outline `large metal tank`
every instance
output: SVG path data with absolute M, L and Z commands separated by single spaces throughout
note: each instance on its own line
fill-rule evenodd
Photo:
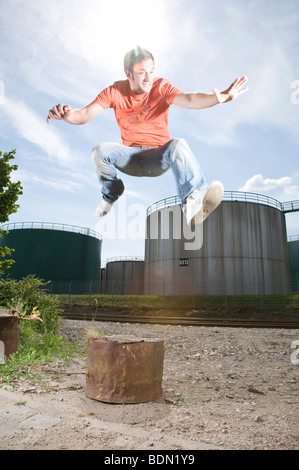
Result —
M 102 292 L 106 294 L 143 294 L 144 288 L 144 259 L 137 257 L 116 257 L 107 259 L 106 264 L 105 275 L 102 286 Z
M 299 235 L 295 235 L 297 236 L 292 236 L 288 238 L 288 250 L 290 270 L 291 281 L 291 285 L 292 293 L 299 293 Z
M 165 295 L 186 294 L 203 294 L 224 295 L 286 293 L 290 293 L 289 270 L 285 218 L 280 202 L 268 197 L 251 193 L 225 192 L 223 202 L 194 233 L 186 227 L 185 218 L 182 214 L 179 198 L 175 197 L 159 201 L 148 208 L 145 250 L 145 293 Z
M 83 282 L 98 281 L 97 290 L 99 288 L 101 261 L 101 248 L 102 240 L 100 235 L 86 228 L 67 225 L 40 223 L 12 223 L 1 226 L 5 230 L 10 230 L 0 240 L 1 246 L 7 246 L 15 250 L 10 257 L 16 261 L 11 268 L 5 271 L 5 276 L 18 280 L 30 274 L 35 275 L 43 279 L 57 282 Z

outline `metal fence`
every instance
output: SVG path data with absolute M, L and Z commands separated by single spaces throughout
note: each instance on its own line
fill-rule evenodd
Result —
M 161 292 L 161 284 L 150 284 L 145 290 L 142 282 L 134 282 L 129 286 L 117 281 L 106 283 L 104 292 L 99 281 L 80 282 L 76 281 L 62 282 L 52 282 L 48 284 L 48 293 L 53 294 L 60 294 L 64 305 L 82 301 L 90 306 L 115 307 L 127 306 L 153 308 L 165 308 L 190 310 L 223 309 L 260 311 L 269 310 L 287 312 L 299 311 L 299 272 L 297 275 L 292 277 L 290 284 L 292 288 L 288 293 L 279 293 L 279 283 L 275 286 L 271 285 L 272 293 L 267 295 L 264 289 L 260 292 L 242 292 L 231 294 L 224 289 L 216 295 L 201 294 L 198 289 L 190 288 L 190 284 L 183 284 L 165 283 Z M 239 292 L 240 286 L 235 285 L 235 291 Z
M 101 287 L 101 282 L 98 280 L 94 281 L 51 281 L 47 286 L 48 292 L 51 294 L 58 294 L 79 295 L 98 295 L 103 294 Z
M 268 293 L 287 294 L 299 294 L 299 273 L 295 273 L 283 284 L 281 279 L 263 282 L 263 285 L 249 281 L 247 283 L 234 281 L 230 281 L 223 279 L 223 281 L 214 282 L 209 279 L 204 279 L 198 280 L 196 284 L 192 285 L 189 281 L 185 283 L 181 282 L 170 282 L 163 280 L 150 283 L 145 283 L 143 279 L 137 280 L 132 280 L 126 279 L 121 281 L 116 280 L 68 281 L 50 281 L 48 284 L 48 290 L 50 294 L 101 295 L 107 294 L 130 295 L 196 295 L 208 292 L 210 286 L 216 287 L 217 292 L 221 295 L 228 295 L 232 294 L 243 295 L 254 294 L 263 295 Z M 286 293 L 286 288 L 281 289 L 282 285 L 289 285 Z

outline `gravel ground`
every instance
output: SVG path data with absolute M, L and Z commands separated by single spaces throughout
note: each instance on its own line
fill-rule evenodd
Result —
M 85 374 L 87 370 L 87 358 L 77 357 L 68 365 L 56 363 L 41 367 L 35 371 L 44 376 L 47 383 L 47 391 L 29 380 L 18 384 L 14 390 L 0 390 L 2 409 L 0 416 L 0 449 L 103 449 L 108 450 L 175 449 L 292 450 L 299 448 L 298 399 L 299 368 L 291 344 L 299 339 L 299 331 L 284 329 L 259 329 L 156 325 L 103 322 L 94 323 L 81 321 L 64 320 L 61 328 L 63 335 L 73 341 L 81 341 L 84 336 L 84 330 L 94 327 L 105 335 L 128 335 L 164 339 L 165 351 L 163 382 L 163 395 L 153 402 L 130 405 L 113 405 L 92 400 L 85 395 Z

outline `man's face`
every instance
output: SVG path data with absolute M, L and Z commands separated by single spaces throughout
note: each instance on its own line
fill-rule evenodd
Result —
M 154 68 L 154 63 L 152 59 L 148 59 L 140 62 L 134 65 L 132 72 L 127 70 L 126 74 L 129 81 L 131 90 L 137 94 L 145 93 L 149 93 L 151 89 L 153 84 L 155 67 Z

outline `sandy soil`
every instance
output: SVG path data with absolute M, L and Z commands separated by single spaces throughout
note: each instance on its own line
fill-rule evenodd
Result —
M 1 410 L 0 415 L 0 449 L 68 449 L 151 450 L 240 449 L 244 450 L 279 449 L 290 450 L 299 448 L 299 403 L 298 399 L 299 367 L 292 360 L 292 342 L 299 339 L 299 330 L 227 328 L 131 324 L 99 322 L 92 325 L 88 322 L 65 320 L 62 326 L 62 335 L 74 341 L 81 341 L 84 336 L 84 329 L 94 326 L 105 335 L 129 335 L 163 339 L 165 344 L 165 355 L 163 381 L 163 395 L 153 402 L 130 405 L 117 405 L 98 402 L 87 397 L 85 393 L 85 376 L 87 369 L 87 358 L 76 357 L 71 364 L 53 363 L 35 369 L 43 378 L 44 386 L 28 379 L 17 384 L 15 389 L 0 389 Z

